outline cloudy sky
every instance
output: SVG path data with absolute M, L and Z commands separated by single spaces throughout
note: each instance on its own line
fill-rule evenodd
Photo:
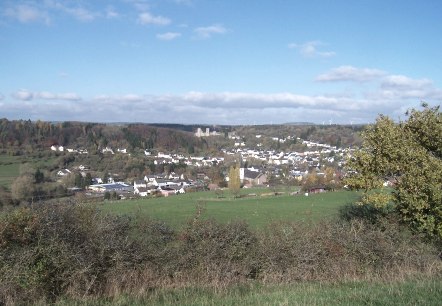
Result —
M 442 100 L 442 0 L 362 0 L 358 1 L 326 0 L 103 0 L 0 0 L 0 118 L 42 120 L 70 120 L 104 122 L 247 124 L 298 122 L 370 123 L 381 113 L 396 119 L 403 118 L 406 110 L 425 101 L 432 105 L 440 105 Z

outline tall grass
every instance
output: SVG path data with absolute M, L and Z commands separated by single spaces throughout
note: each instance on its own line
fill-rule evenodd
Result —
M 285 285 L 273 285 L 265 286 L 258 284 L 249 284 L 232 287 L 227 290 L 219 291 L 209 288 L 193 287 L 155 290 L 141 296 L 121 295 L 114 298 L 102 299 L 89 298 L 83 301 L 64 299 L 60 300 L 57 305 L 125 305 L 213 305 L 301 305 L 401 305 L 424 305 L 428 306 L 439 305 L 442 298 L 442 282 L 438 279 L 415 279 L 396 282 L 353 281 L 330 283 L 300 283 Z
M 74 204 L 66 205 L 59 204 L 40 207 L 18 209 L 0 216 L 0 304 L 70 301 L 123 301 L 149 300 L 153 294 L 164 293 L 165 305 L 176 291 L 177 304 L 188 292 L 186 288 L 196 288 L 221 293 L 234 286 L 241 288 L 251 283 L 271 286 L 313 282 L 332 286 L 338 282 L 404 281 L 412 277 L 441 278 L 442 265 L 435 247 L 409 232 L 398 224 L 387 221 L 374 224 L 359 220 L 337 222 L 328 220 L 307 227 L 300 223 L 278 222 L 261 231 L 251 230 L 246 222 L 221 223 L 203 217 L 203 210 L 199 209 L 183 228 L 173 229 L 164 223 L 143 218 L 134 220 L 124 217 L 104 214 L 94 207 Z

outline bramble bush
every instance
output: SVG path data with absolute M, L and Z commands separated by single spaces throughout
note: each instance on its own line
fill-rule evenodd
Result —
M 78 300 L 100 298 L 112 299 L 122 295 L 139 296 L 160 288 L 173 288 L 185 286 L 198 286 L 220 288 L 251 281 L 276 284 L 303 281 L 324 281 L 331 282 L 360 279 L 401 279 L 412 275 L 441 276 L 442 263 L 437 256 L 437 248 L 423 240 L 393 220 L 381 218 L 375 223 L 356 218 L 338 221 L 326 221 L 311 225 L 300 223 L 276 223 L 260 231 L 252 231 L 246 223 L 239 221 L 225 224 L 205 219 L 200 210 L 181 230 L 173 230 L 166 224 L 153 220 L 106 215 L 96 207 L 73 203 L 21 208 L 3 213 L 0 218 L 0 304 L 10 305 L 55 302 L 61 298 Z

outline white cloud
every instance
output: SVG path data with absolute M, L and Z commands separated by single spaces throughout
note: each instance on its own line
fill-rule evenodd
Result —
M 0 93 L 0 100 L 1 102 L 4 98 L 3 94 Z
M 166 32 L 168 33 L 157 34 L 156 37 L 161 40 L 168 41 L 173 40 L 181 36 L 181 33 L 173 32 Z
M 30 101 L 34 99 L 49 100 L 58 100 L 73 101 L 77 101 L 81 100 L 81 98 L 78 94 L 74 93 L 57 93 L 45 92 L 47 91 L 33 93 L 33 92 L 23 89 L 20 90 L 12 94 L 13 97 L 18 100 L 25 101 Z
M 22 23 L 43 22 L 49 25 L 50 19 L 46 12 L 35 7 L 23 4 L 24 5 L 19 5 L 12 7 L 6 9 L 4 14 L 9 17 L 17 20 Z
M 57 0 L 45 0 L 44 3 L 46 7 L 55 11 L 59 11 L 69 15 L 78 20 L 84 22 L 92 21 L 96 19 L 96 18 L 100 16 L 100 14 L 91 11 L 85 8 L 80 6 L 76 6 L 74 7 L 67 4 L 68 2 Z
M 94 101 L 108 103 L 114 104 L 113 103 L 125 102 L 129 102 L 131 103 L 136 102 L 140 102 L 145 101 L 146 98 L 144 96 L 135 94 L 128 94 L 120 96 L 116 96 L 106 95 L 102 94 L 104 95 L 99 95 L 93 98 Z
M 294 122 L 299 121 L 320 123 L 332 119 L 334 123 L 361 123 L 372 122 L 380 112 L 389 115 L 402 110 L 405 102 L 398 100 L 390 100 L 386 104 L 384 98 L 371 99 L 346 96 L 321 95 L 313 96 L 290 93 L 274 93 L 270 94 L 258 93 L 225 92 L 217 93 L 193 92 L 177 95 L 148 95 L 130 94 L 117 96 L 103 95 L 91 99 L 75 100 L 73 95 L 69 101 L 66 95 L 41 92 L 34 95 L 23 90 L 20 95 L 22 99 L 13 103 L 2 103 L 2 115 L 8 118 L 25 118 L 49 120 L 77 120 L 97 122 L 115 122 L 124 120 L 130 122 L 161 122 L 194 124 L 199 123 L 224 124 L 254 124 Z M 414 104 L 406 104 L 412 106 L 418 106 L 419 100 Z M 66 101 L 60 99 L 65 97 Z
M 165 17 L 161 16 L 154 16 L 148 12 L 142 12 L 144 13 L 140 13 L 138 18 L 138 22 L 143 25 L 150 25 L 148 24 L 158 25 L 162 26 L 167 25 L 171 23 L 171 20 Z
M 79 7 L 77 8 L 67 8 L 66 7 L 65 12 L 69 14 L 80 21 L 93 21 L 98 15 L 86 9 Z
M 33 95 L 35 99 L 55 100 L 77 101 L 81 100 L 81 98 L 78 94 L 72 93 L 62 93 L 60 94 L 48 92 L 38 92 Z
M 370 93 L 370 96 L 375 98 L 393 100 L 401 99 L 430 100 L 442 100 L 442 90 L 436 88 L 431 80 L 427 79 L 415 79 L 400 75 L 389 75 L 383 79 L 380 85 L 380 90 L 376 92 Z
M 227 29 L 223 26 L 219 24 L 215 24 L 210 26 L 204 27 L 199 27 L 194 29 L 194 31 L 199 38 L 204 38 L 202 39 L 210 38 L 212 35 L 217 34 L 225 34 L 227 31 Z
M 25 118 L 51 120 L 77 120 L 99 122 L 114 122 L 123 120 L 129 122 L 159 122 L 196 124 L 200 123 L 221 124 L 255 124 L 295 122 L 310 122 L 321 123 L 331 120 L 335 123 L 364 123 L 373 122 L 380 112 L 395 119 L 404 114 L 405 110 L 411 107 L 419 107 L 420 101 L 424 100 L 431 104 L 439 103 L 442 98 L 442 90 L 437 88 L 430 79 L 415 79 L 401 75 L 389 75 L 379 69 L 355 68 L 342 70 L 343 75 L 333 77 L 329 80 L 354 80 L 360 82 L 367 80 L 373 80 L 370 84 L 356 83 L 350 91 L 312 95 L 288 92 L 264 93 L 238 92 L 209 92 L 193 91 L 181 94 L 151 95 L 132 93 L 121 95 L 104 95 L 83 99 L 76 93 L 54 93 L 45 91 L 33 92 L 23 89 L 13 94 L 14 102 L 1 102 L 2 116 L 9 118 Z
M 406 76 L 400 75 L 388 75 L 383 81 L 381 85 L 383 88 L 414 89 L 421 89 L 428 88 L 433 86 L 433 82 L 431 80 L 427 79 L 413 79 Z
M 110 19 L 119 18 L 120 16 L 120 14 L 116 11 L 114 7 L 110 6 L 109 5 L 106 9 L 106 18 Z
M 130 3 L 136 10 L 144 12 L 144 11 L 148 11 L 150 8 L 150 6 L 147 0 L 125 0 L 125 2 Z
M 29 101 L 33 99 L 33 93 L 27 90 L 23 89 L 20 90 L 16 92 L 12 95 L 15 99 L 25 101 Z
M 346 81 L 365 82 L 374 80 L 386 75 L 386 72 L 377 69 L 363 68 L 358 68 L 351 66 L 340 66 L 320 75 L 315 79 L 318 81 L 323 82 Z
M 291 43 L 287 46 L 292 49 L 298 49 L 301 55 L 305 57 L 312 58 L 319 57 L 323 58 L 327 58 L 332 57 L 336 55 L 336 53 L 332 51 L 323 51 L 319 50 L 319 47 L 326 45 L 320 41 L 310 41 L 302 44 L 299 44 Z

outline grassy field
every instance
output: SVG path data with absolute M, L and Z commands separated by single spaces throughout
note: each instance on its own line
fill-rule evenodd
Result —
M 291 285 L 273 286 L 239 286 L 219 291 L 211 289 L 197 288 L 179 288 L 167 290 L 156 290 L 137 298 L 122 295 L 115 300 L 83 301 L 61 301 L 56 305 L 189 305 L 322 305 L 440 305 L 442 298 L 442 283 L 440 279 L 415 279 L 399 282 L 349 282 L 329 284 L 319 283 L 300 283 Z
M 3 186 L 9 188 L 14 179 L 19 176 L 19 170 L 21 162 L 22 159 L 20 157 L 4 155 L 0 155 L 0 186 Z
M 355 192 L 343 191 L 315 194 L 307 196 L 301 195 L 292 196 L 287 193 L 278 196 L 272 195 L 269 189 L 243 190 L 243 193 L 255 194 L 257 196 L 249 196 L 235 199 L 228 195 L 224 198 L 220 198 L 213 192 L 199 192 L 167 197 L 107 202 L 103 205 L 103 210 L 110 213 L 138 216 L 144 216 L 161 220 L 174 227 L 178 227 L 194 216 L 197 210 L 202 210 L 203 216 L 207 218 L 213 218 L 221 222 L 227 222 L 233 220 L 244 220 L 253 228 L 261 228 L 270 223 L 277 221 L 299 221 L 310 222 L 323 218 L 336 216 L 341 206 L 355 201 L 359 195 Z
M 31 164 L 35 168 L 44 167 L 54 161 L 55 157 L 40 158 L 36 156 L 13 156 L 2 154 L 0 154 L 0 186 L 3 186 L 9 189 L 14 179 L 18 177 L 20 173 L 20 165 L 27 163 Z

